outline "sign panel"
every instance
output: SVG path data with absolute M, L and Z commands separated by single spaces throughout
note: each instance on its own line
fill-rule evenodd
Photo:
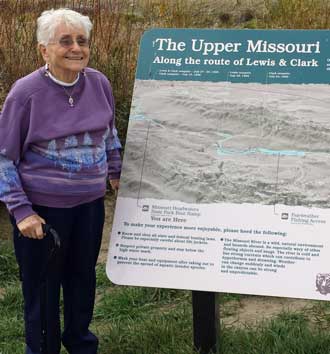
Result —
M 306 298 L 330 300 L 330 228 L 330 99 L 330 31 L 311 31 L 192 30 L 158 29 L 147 32 L 142 39 L 135 84 L 120 188 L 109 249 L 107 272 L 112 281 L 119 284 Z

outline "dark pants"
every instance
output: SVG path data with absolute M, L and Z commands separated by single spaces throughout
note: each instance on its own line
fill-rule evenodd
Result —
M 64 309 L 64 330 L 62 336 L 62 342 L 70 354 L 97 354 L 98 338 L 88 330 L 93 314 L 96 282 L 95 267 L 100 248 L 104 221 L 104 200 L 101 198 L 91 202 L 71 208 L 52 208 L 40 206 L 33 206 L 34 210 L 49 224 L 58 232 L 61 240 L 61 248 L 55 262 L 48 267 L 46 290 L 47 296 L 46 307 L 48 350 L 50 354 L 59 354 L 61 345 L 61 336 L 59 308 L 60 290 L 61 284 L 63 289 Z M 41 327 L 40 310 L 40 281 L 48 259 L 50 245 L 48 237 L 38 240 L 18 236 L 18 230 L 14 223 L 14 240 L 15 252 L 21 273 L 24 302 L 25 327 L 26 335 L 26 354 L 40 354 Z

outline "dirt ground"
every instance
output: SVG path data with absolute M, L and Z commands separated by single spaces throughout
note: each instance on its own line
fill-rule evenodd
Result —
M 224 324 L 229 326 L 240 327 L 247 325 L 252 326 L 256 325 L 262 320 L 267 319 L 284 311 L 297 312 L 306 312 L 312 305 L 312 301 L 308 300 L 271 297 L 251 296 L 245 296 L 237 300 L 230 301 L 221 306 L 220 313 L 221 319 Z M 97 262 L 106 263 L 110 235 L 112 224 L 115 205 L 115 198 L 114 194 L 107 194 L 105 201 L 106 214 L 101 251 Z M 0 203 L 0 240 L 11 240 L 11 226 L 9 220 L 8 214 L 3 204 Z
M 230 301 L 224 304 L 220 309 L 220 314 L 221 320 L 226 326 L 239 327 L 249 326 L 254 327 L 261 321 L 266 320 L 283 312 L 301 312 L 305 313 L 309 311 L 313 305 L 313 301 L 309 300 L 288 298 L 256 296 L 246 296 L 237 301 Z
M 115 205 L 115 198 L 114 194 L 108 194 L 105 200 L 105 212 L 106 214 L 105 219 L 105 223 L 103 231 L 103 236 L 100 254 L 97 262 L 101 262 L 105 263 L 107 258 L 108 246 L 109 246 L 110 236 L 112 225 L 114 213 Z
M 3 203 L 0 202 L 0 241 L 1 239 L 6 240 L 10 240 L 11 238 L 11 225 L 10 223 L 8 214 L 6 209 Z

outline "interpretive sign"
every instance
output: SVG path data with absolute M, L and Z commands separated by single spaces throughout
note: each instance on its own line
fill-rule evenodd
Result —
M 141 44 L 128 131 L 121 182 L 110 243 L 107 272 L 112 281 L 119 284 L 266 295 L 330 300 L 330 292 L 330 31 L 262 30 L 194 30 L 158 29 L 147 32 L 143 37 Z

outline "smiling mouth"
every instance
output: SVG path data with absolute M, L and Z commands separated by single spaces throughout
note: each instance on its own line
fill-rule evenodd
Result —
M 65 57 L 66 59 L 71 60 L 78 61 L 83 60 L 83 57 Z

